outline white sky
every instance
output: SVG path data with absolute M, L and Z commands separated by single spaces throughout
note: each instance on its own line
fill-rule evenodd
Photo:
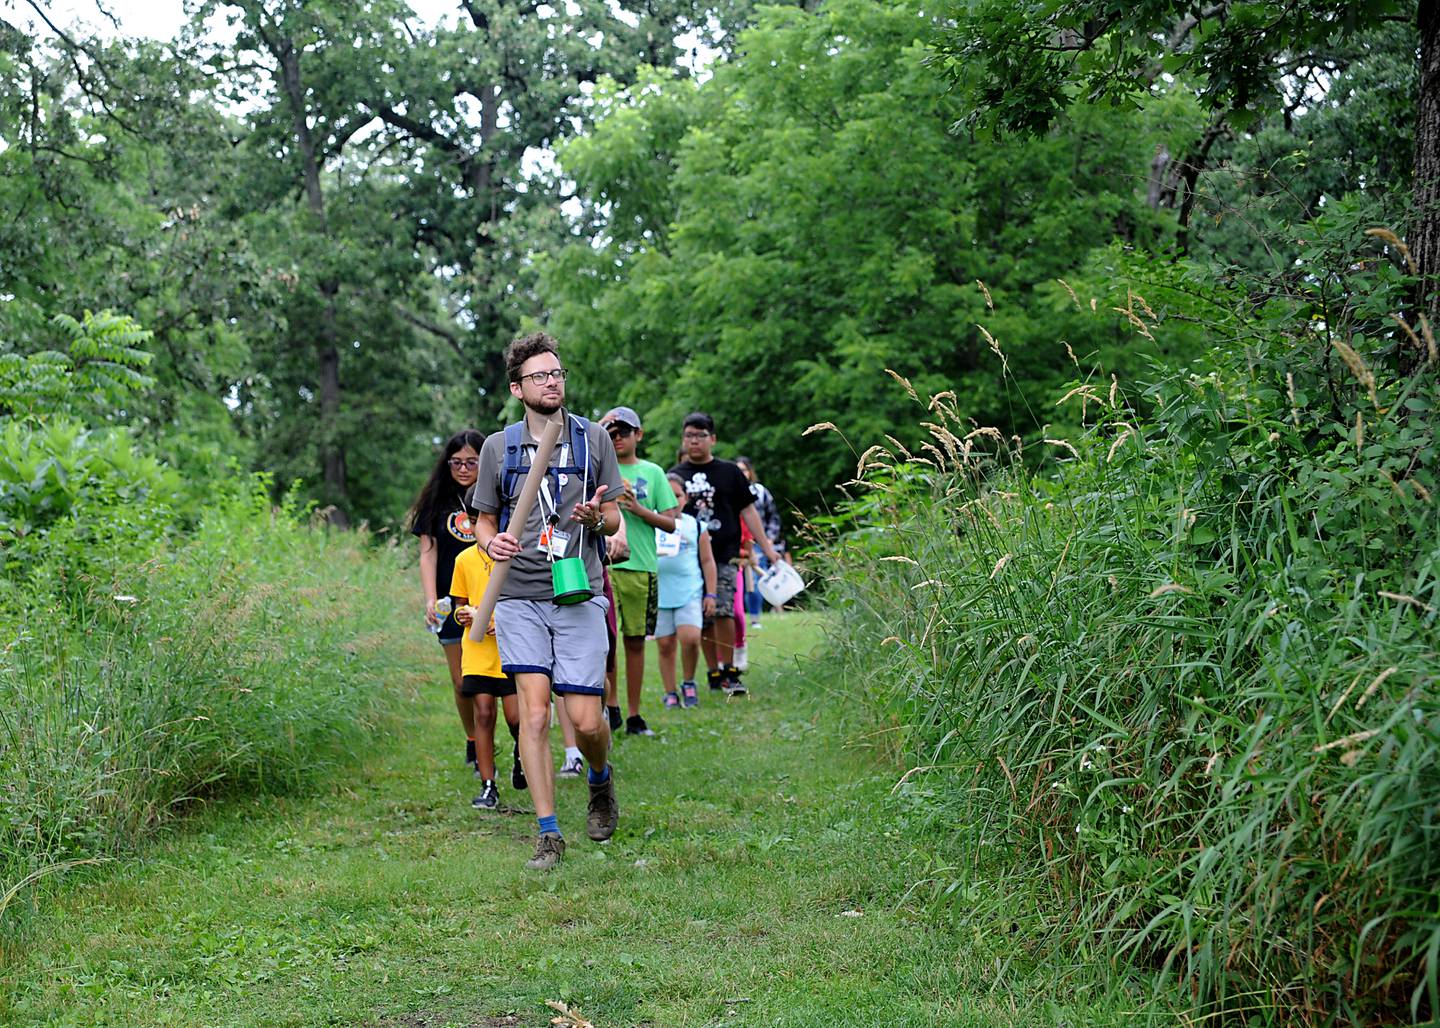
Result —
M 143 36 L 159 40 L 172 39 L 186 20 L 181 0 L 105 0 L 104 7 L 118 19 L 125 34 Z M 104 33 L 114 33 L 113 25 L 98 9 L 95 0 L 37 0 L 56 24 L 65 27 L 81 22 Z M 425 24 L 433 25 L 459 12 L 459 0 L 409 0 L 410 6 Z M 0 0 L 0 10 L 8 19 L 21 25 L 32 24 L 43 27 L 30 4 L 24 0 Z

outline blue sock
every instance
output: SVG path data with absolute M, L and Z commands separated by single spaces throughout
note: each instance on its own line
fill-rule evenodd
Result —
M 592 766 L 587 773 L 587 776 L 589 784 L 596 785 L 603 784 L 609 780 L 611 770 L 608 762 L 603 772 L 598 774 Z
M 558 824 L 558 818 L 556 814 L 537 818 L 540 834 L 546 833 L 561 834 Z

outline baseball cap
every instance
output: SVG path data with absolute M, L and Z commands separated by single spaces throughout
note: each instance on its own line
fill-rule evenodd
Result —
M 625 424 L 637 430 L 642 429 L 641 419 L 633 409 L 627 406 L 621 406 L 610 409 L 600 420 L 602 424 L 613 421 Z

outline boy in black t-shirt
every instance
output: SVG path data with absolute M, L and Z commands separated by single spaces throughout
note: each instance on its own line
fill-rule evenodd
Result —
M 717 437 L 712 416 L 696 411 L 684 419 L 682 440 L 685 457 L 672 471 L 683 479 L 688 500 L 685 510 L 708 528 L 717 569 L 716 609 L 714 617 L 706 619 L 702 639 L 711 689 L 723 689 L 729 696 L 744 695 L 747 691 L 741 680 L 741 671 L 732 665 L 735 634 L 734 603 L 740 548 L 740 525 L 742 518 L 772 564 L 780 558 L 764 531 L 746 477 L 736 464 L 713 457 L 712 452 Z

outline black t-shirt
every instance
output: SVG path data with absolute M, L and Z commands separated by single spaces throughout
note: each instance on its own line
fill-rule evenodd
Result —
M 687 460 L 671 469 L 685 480 L 685 490 L 688 498 L 685 511 L 693 515 L 709 531 L 711 544 L 717 564 L 724 564 L 738 556 L 740 551 L 740 518 L 742 510 L 754 502 L 746 476 L 735 463 L 719 459 L 703 464 L 694 464 Z
M 436 598 L 449 595 L 455 561 L 459 554 L 475 542 L 473 519 L 466 513 L 460 495 L 447 498 L 442 495 L 428 517 L 417 517 L 411 532 L 417 536 L 427 535 L 432 537 L 437 551 L 436 576 Z

